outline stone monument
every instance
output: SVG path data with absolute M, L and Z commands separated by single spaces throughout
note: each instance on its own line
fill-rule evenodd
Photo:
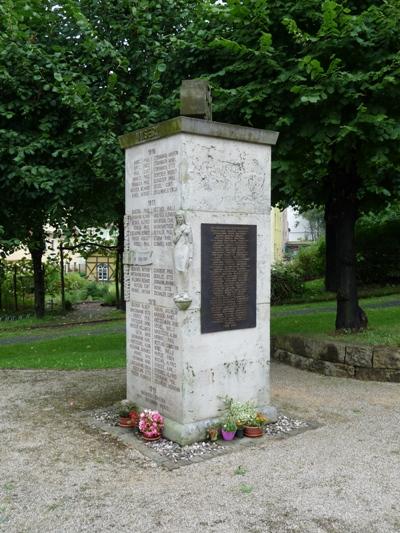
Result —
M 271 147 L 277 141 L 278 133 L 190 117 L 181 116 L 123 136 L 119 140 L 126 153 L 126 200 L 124 265 L 127 308 L 127 397 L 143 408 L 158 409 L 166 420 L 164 436 L 183 445 L 204 438 L 206 427 L 223 416 L 222 397 L 227 396 L 239 401 L 251 400 L 272 419 L 277 414 L 270 404 L 269 369 L 270 255 L 270 181 Z M 183 102 L 182 109 L 195 109 L 194 115 L 209 117 L 210 96 L 201 94 L 205 84 L 199 84 L 188 92 L 199 95 L 198 102 L 194 107 Z

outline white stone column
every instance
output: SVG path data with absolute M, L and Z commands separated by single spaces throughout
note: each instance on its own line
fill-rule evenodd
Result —
M 183 117 L 179 117 L 121 137 L 121 144 L 126 150 L 126 216 L 125 269 L 127 309 L 127 397 L 142 407 L 158 409 L 166 418 L 165 436 L 182 444 L 204 438 L 206 426 L 222 416 L 222 397 L 227 395 L 239 401 L 252 400 L 273 419 L 277 412 L 270 405 L 269 364 L 270 260 L 270 177 L 271 147 L 277 140 L 278 133 Z M 203 288 L 208 282 L 209 297 L 203 296 L 203 320 L 201 316 L 203 275 Z M 204 322 L 211 318 L 213 332 L 204 332 Z M 247 239 L 252 236 L 252 259 L 247 256 L 251 249 Z M 228 309 L 229 297 L 237 303 Z M 205 268 L 204 257 L 211 259 Z M 235 264 L 239 270 L 231 276 Z M 251 260 L 256 266 L 251 271 Z

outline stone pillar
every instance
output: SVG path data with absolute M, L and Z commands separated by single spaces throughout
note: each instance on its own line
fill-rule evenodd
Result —
M 223 405 L 221 398 L 227 395 L 239 401 L 253 400 L 269 417 L 277 416 L 270 404 L 269 369 L 270 263 L 270 178 L 271 146 L 276 143 L 278 133 L 190 118 L 182 116 L 121 137 L 121 146 L 126 149 L 125 292 L 127 303 L 127 397 L 142 407 L 157 409 L 166 417 L 165 436 L 184 445 L 205 437 L 205 427 L 221 417 Z

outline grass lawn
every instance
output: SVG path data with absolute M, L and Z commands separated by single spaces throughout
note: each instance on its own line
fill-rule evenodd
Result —
M 121 368 L 125 366 L 125 333 L 106 333 L 94 336 L 84 336 L 68 337 L 69 327 L 65 337 L 49 340 L 37 341 L 27 344 L 0 345 L 0 368 L 31 368 L 75 370 L 102 368 Z
M 321 301 L 306 303 L 302 303 L 278 305 L 271 306 L 271 315 L 280 315 L 280 314 L 297 310 L 307 310 L 312 309 L 316 311 L 320 309 L 331 309 L 333 313 L 336 309 L 336 299 L 331 301 Z M 366 298 L 360 298 L 360 303 L 361 307 L 368 309 L 368 305 L 396 301 L 400 301 L 400 294 L 393 294 L 388 296 L 381 296 Z M 369 309 L 366 313 L 369 314 Z
M 305 282 L 305 294 L 291 298 L 287 303 L 290 304 L 300 303 L 323 302 L 336 301 L 336 293 L 324 291 L 324 278 L 314 280 Z M 369 286 L 362 286 L 358 288 L 358 293 L 360 298 L 367 298 L 377 296 L 393 295 L 398 294 L 400 297 L 400 285 L 387 285 L 385 286 L 371 285 Z
M 126 319 L 122 318 L 121 319 L 103 323 L 83 324 L 66 326 L 52 327 L 51 328 L 47 327 L 40 328 L 40 327 L 20 329 L 21 328 L 13 329 L 8 329 L 2 330 L 0 326 L 0 340 L 5 339 L 10 339 L 18 337 L 49 337 L 57 335 L 64 336 L 68 336 L 70 332 L 80 332 L 84 335 L 99 330 L 106 332 L 119 327 L 123 327 Z
M 279 316 L 271 316 L 271 335 L 281 335 L 298 334 L 306 336 L 312 336 L 327 339 L 332 339 L 349 343 L 375 345 L 389 345 L 400 346 L 400 307 L 393 308 L 371 309 L 366 310 L 369 322 L 368 330 L 355 334 L 336 334 L 334 330 L 335 326 L 335 308 L 330 312 L 317 312 L 305 315 Z M 295 308 L 299 308 L 302 306 L 281 306 L 287 310 Z M 363 301 L 371 301 L 376 299 L 370 299 Z

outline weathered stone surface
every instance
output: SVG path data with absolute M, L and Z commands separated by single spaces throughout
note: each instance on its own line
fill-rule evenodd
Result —
M 267 145 L 277 137 L 274 133 L 182 117 L 125 136 L 121 144 L 126 148 L 125 291 L 127 301 L 127 397 L 141 408 L 158 409 L 166 419 L 166 435 L 183 444 L 198 439 L 208 421 L 220 416 L 223 405 L 221 398 L 226 395 L 240 401 L 252 401 L 261 409 L 268 408 L 270 399 L 269 372 L 270 217 L 270 173 L 271 147 Z M 242 226 L 256 226 L 257 245 L 256 250 L 257 265 L 256 324 L 252 327 L 207 333 L 201 333 L 202 271 L 202 224 Z M 175 303 L 186 294 L 192 305 L 186 310 Z M 246 247 L 238 246 L 240 252 L 246 260 Z
M 347 345 L 340 343 L 327 342 L 294 335 L 274 336 L 271 348 L 271 356 L 275 359 L 295 367 L 320 373 L 328 376 L 343 377 L 354 377 L 361 380 L 367 380 L 400 382 L 400 349 L 395 347 L 379 346 L 378 347 Z
M 319 373 L 329 376 L 338 377 L 354 377 L 354 367 L 343 364 L 330 362 L 306 357 L 283 350 L 278 349 L 271 353 L 274 359 L 294 367 Z
M 400 349 L 394 347 L 384 346 L 375 346 L 373 352 L 373 367 L 376 368 L 400 369 Z
M 332 342 L 315 341 L 312 347 L 315 359 L 318 359 L 335 363 L 344 363 L 345 359 L 345 345 L 341 344 L 337 344 Z
M 181 115 L 195 117 L 203 119 L 212 120 L 212 115 L 211 102 L 212 102 L 210 86 L 206 79 L 192 79 L 190 80 L 183 80 L 181 85 L 180 94 L 181 107 L 180 112 Z
M 393 382 L 400 383 L 400 371 L 387 370 L 388 379 L 387 380 L 391 382 Z
M 278 132 L 242 126 L 234 125 L 212 121 L 180 116 L 124 135 L 119 137 L 121 147 L 127 149 L 139 144 L 145 143 L 174 135 L 180 133 L 186 133 L 209 137 L 242 141 L 256 144 L 275 145 L 278 138 Z
M 276 336 L 274 341 L 275 347 L 301 356 L 310 358 L 314 357 L 314 352 L 313 348 L 314 342 L 313 340 L 305 337 L 293 335 L 289 335 L 287 336 Z
M 346 364 L 352 365 L 360 367 L 372 367 L 372 354 L 373 350 L 371 346 L 357 346 L 347 345 L 346 348 L 346 356 L 345 360 Z
M 305 369 L 309 369 L 312 363 L 312 360 L 303 356 L 286 351 L 285 350 L 277 349 L 272 355 L 274 359 L 287 364 L 296 368 Z
M 308 369 L 312 371 L 317 372 L 323 374 L 327 376 L 336 377 L 352 377 L 354 374 L 354 368 L 343 364 L 330 362 L 321 360 L 311 360 L 311 363 Z
M 359 367 L 355 367 L 355 378 L 360 380 L 371 381 L 390 381 L 387 370 L 385 369 L 365 368 Z
M 344 363 L 345 359 L 345 345 L 340 343 L 326 342 L 295 335 L 288 336 L 277 336 L 274 341 L 276 348 L 282 349 L 301 356 L 316 359 L 337 363 Z
M 400 383 L 400 370 L 395 370 L 376 368 L 356 368 L 356 373 L 355 377 L 360 380 L 377 381 L 384 381 L 389 382 Z

